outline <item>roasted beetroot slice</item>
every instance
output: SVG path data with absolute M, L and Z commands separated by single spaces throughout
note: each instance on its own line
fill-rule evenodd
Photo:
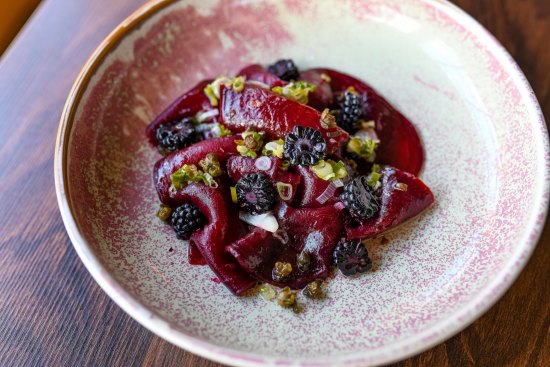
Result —
M 198 249 L 193 243 L 189 242 L 188 247 L 187 255 L 188 261 L 190 265 L 207 265 L 206 261 Z
M 377 154 L 377 161 L 417 175 L 421 169 L 424 159 L 424 154 L 420 138 L 414 126 L 409 120 L 393 107 L 369 85 L 351 76 L 329 69 L 311 69 L 314 71 L 328 75 L 331 79 L 331 85 L 334 92 L 341 92 L 351 86 L 361 93 L 365 95 L 368 117 L 376 121 L 376 132 L 381 142 Z
M 272 179 L 277 171 L 280 160 L 275 157 L 269 157 L 271 164 L 270 168 L 266 170 L 261 170 L 257 168 L 257 159 L 252 158 L 243 156 L 236 155 L 229 158 L 227 162 L 227 171 L 230 178 L 235 182 L 239 180 L 243 175 L 251 173 L 256 173 L 260 172 L 266 175 Z
M 288 286 L 294 289 L 300 289 L 316 279 L 324 279 L 328 277 L 332 259 L 332 253 L 343 232 L 341 209 L 331 206 L 314 209 L 308 208 L 296 209 L 282 203 L 276 211 L 281 228 L 287 232 L 290 242 L 286 247 L 272 234 L 260 228 L 255 228 L 249 233 L 227 247 L 227 251 L 235 257 L 243 269 L 257 279 L 278 286 Z M 290 262 L 294 271 L 287 282 L 277 282 L 272 279 L 272 271 L 277 261 Z M 301 271 L 297 264 L 297 255 L 305 250 L 309 253 L 310 265 L 308 271 Z
M 193 116 L 203 110 L 212 108 L 208 98 L 202 90 L 213 80 L 206 80 L 198 83 L 197 85 L 177 99 L 171 104 L 149 124 L 146 130 L 146 134 L 151 144 L 157 146 L 156 135 L 156 131 L 160 125 L 173 121 L 180 120 L 183 118 Z
M 269 138 L 274 139 L 283 138 L 292 131 L 295 126 L 310 127 L 320 130 L 327 143 L 327 154 L 330 155 L 336 152 L 342 143 L 349 138 L 348 134 L 338 127 L 323 129 L 320 124 L 320 112 L 308 106 L 290 100 L 274 93 L 270 90 L 247 84 L 242 92 L 237 92 L 230 88 L 222 88 L 221 95 L 220 112 L 221 120 L 227 128 L 235 132 L 240 132 L 250 129 L 265 131 Z
M 270 73 L 262 66 L 258 64 L 253 64 L 244 68 L 238 72 L 237 76 L 244 76 L 246 80 L 251 81 L 255 81 L 263 83 L 271 87 L 278 86 L 282 86 L 287 84 L 287 82 L 282 80 L 275 75 Z
M 349 225 L 345 227 L 349 239 L 366 239 L 374 237 L 382 233 L 395 227 L 418 214 L 430 206 L 434 203 L 434 196 L 430 189 L 418 178 L 411 174 L 392 167 L 385 167 L 382 171 L 382 183 L 381 208 L 378 215 L 364 222 L 358 226 Z
M 225 250 L 234 257 L 242 268 L 250 275 L 259 280 L 265 282 L 273 283 L 271 276 L 274 265 L 277 260 L 281 258 L 283 251 L 285 250 L 284 245 L 269 232 L 259 227 L 254 227 L 251 231 L 228 246 Z
M 304 167 L 298 166 L 293 168 L 297 174 L 299 174 L 301 178 L 301 183 L 298 188 L 294 202 L 294 206 L 302 208 L 305 207 L 315 208 L 332 204 L 338 201 L 338 196 L 342 189 L 340 188 L 334 190 L 334 194 L 327 201 L 320 203 L 317 199 L 332 185 L 330 181 L 326 181 L 317 176 L 309 167 Z
M 292 288 L 299 289 L 316 279 L 323 279 L 328 277 L 332 261 L 332 256 L 334 248 L 342 236 L 344 231 L 342 209 L 335 205 L 329 205 L 318 208 L 292 208 L 283 202 L 278 205 L 277 216 L 280 225 L 287 233 L 292 242 L 293 255 L 305 251 L 309 253 L 311 262 L 310 269 L 301 273 L 296 264 L 296 257 L 293 257 L 293 269 L 295 269 L 294 278 L 289 281 L 288 285 Z
M 313 84 L 316 88 L 314 92 L 308 95 L 308 105 L 318 110 L 318 111 L 322 111 L 326 108 L 330 107 L 333 103 L 333 94 L 331 86 L 322 76 L 321 73 L 314 70 L 306 70 L 300 74 L 300 79 Z
M 235 294 L 240 294 L 254 285 L 255 281 L 243 271 L 233 257 L 224 251 L 226 246 L 238 238 L 240 232 L 238 229 L 240 224 L 235 207 L 224 197 L 220 190 L 213 189 L 202 184 L 193 183 L 180 190 L 182 199 L 195 205 L 207 219 L 208 224 L 193 234 L 190 239 L 190 243 L 198 249 L 207 263 L 219 279 Z
M 181 204 L 183 202 L 181 190 L 171 191 L 172 182 L 170 176 L 185 164 L 193 164 L 197 165 L 208 153 L 214 153 L 217 157 L 221 164 L 224 164 L 230 156 L 236 153 L 236 145 L 234 141 L 241 138 L 240 136 L 230 136 L 226 137 L 212 139 L 199 142 L 179 151 L 173 153 L 157 161 L 154 167 L 153 175 L 154 181 L 160 201 L 167 205 L 173 206 Z

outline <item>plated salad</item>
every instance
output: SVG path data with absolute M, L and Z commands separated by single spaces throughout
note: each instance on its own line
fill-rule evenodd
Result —
M 292 60 L 280 60 L 266 68 L 260 65 L 248 65 L 234 76 L 202 81 L 168 106 L 147 128 L 147 138 L 163 156 L 154 166 L 153 175 L 161 206 L 157 215 L 172 226 L 178 239 L 188 240 L 188 262 L 194 265 L 209 265 L 220 281 L 237 296 L 262 283 L 260 291 L 266 299 L 275 299 L 281 306 L 297 308 L 296 291 L 302 289 L 305 297 L 322 298 L 324 281 L 337 269 L 346 277 L 370 271 L 371 263 L 364 241 L 379 236 L 420 213 L 434 203 L 433 193 L 418 177 L 424 157 L 420 139 L 413 125 L 369 85 L 349 75 L 330 69 L 299 70 Z

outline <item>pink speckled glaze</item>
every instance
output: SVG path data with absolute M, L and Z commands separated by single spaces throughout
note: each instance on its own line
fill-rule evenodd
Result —
M 98 68 L 89 62 L 70 96 L 60 129 L 56 160 L 56 181 L 61 212 L 76 249 L 95 279 L 122 308 L 145 326 L 170 341 L 203 356 L 235 366 L 360 366 L 386 363 L 420 352 L 461 330 L 491 306 L 513 282 L 531 254 L 544 224 L 549 194 L 550 159 L 546 126 L 534 95 L 515 63 L 490 34 L 465 14 L 446 2 L 425 0 L 362 1 L 222 1 L 170 2 L 154 13 L 146 6 L 125 23 L 141 18 L 140 26 L 126 29 L 124 37 L 101 62 Z M 336 276 L 328 286 L 329 299 L 321 302 L 305 301 L 306 312 L 298 315 L 283 310 L 257 296 L 236 298 L 220 283 L 208 267 L 190 266 L 185 258 L 187 244 L 177 240 L 171 230 L 155 217 L 158 201 L 151 179 L 152 166 L 159 156 L 146 142 L 144 131 L 147 124 L 177 96 L 203 78 L 234 72 L 250 62 L 268 63 L 282 57 L 292 57 L 302 69 L 317 66 L 336 68 L 368 81 L 415 123 L 423 140 L 427 158 L 421 177 L 436 195 L 436 207 L 387 235 L 391 243 L 384 245 L 375 240 L 368 243 L 376 270 L 354 280 Z M 74 99 L 77 91 L 84 91 L 82 99 Z M 61 143 L 68 137 L 68 149 Z

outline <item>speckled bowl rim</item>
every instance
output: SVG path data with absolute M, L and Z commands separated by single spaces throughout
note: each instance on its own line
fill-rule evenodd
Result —
M 92 77 L 108 54 L 119 42 L 128 33 L 161 9 L 174 2 L 174 0 L 157 0 L 148 2 L 123 21 L 99 46 L 88 60 L 76 80 L 68 96 L 60 122 L 56 143 L 54 172 L 56 193 L 63 221 L 74 247 L 85 266 L 99 285 L 123 310 L 145 327 L 170 342 L 191 352 L 218 362 L 238 366 L 252 366 L 285 365 L 316 367 L 334 365 L 349 366 L 391 363 L 419 353 L 440 343 L 464 329 L 484 313 L 502 296 L 515 280 L 529 259 L 537 243 L 545 224 L 550 188 L 550 174 L 548 169 L 544 171 L 542 192 L 532 210 L 533 215 L 525 239 L 518 244 L 513 254 L 492 281 L 463 308 L 421 333 L 407 340 L 376 349 L 345 356 L 324 357 L 320 359 L 288 359 L 261 356 L 220 347 L 189 336 L 173 328 L 164 320 L 149 310 L 121 287 L 95 255 L 77 226 L 72 205 L 68 194 L 67 161 L 69 139 L 77 108 Z M 445 0 L 421 0 L 436 7 L 445 8 L 454 20 L 458 19 L 482 39 L 504 66 L 510 70 L 514 82 L 529 98 L 528 102 L 537 116 L 533 116 L 546 134 L 541 136 L 544 155 L 537 157 L 544 162 L 545 167 L 550 167 L 550 152 L 546 124 L 536 97 L 523 73 L 509 54 L 497 40 L 475 20 L 461 9 Z

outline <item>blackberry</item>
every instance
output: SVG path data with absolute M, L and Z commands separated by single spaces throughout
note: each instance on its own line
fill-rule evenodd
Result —
M 262 214 L 273 209 L 275 205 L 276 192 L 269 178 L 265 174 L 259 173 L 249 173 L 240 178 L 236 185 L 236 191 L 238 203 L 242 209 L 254 215 Z
M 189 119 L 183 119 L 185 120 L 170 122 L 159 126 L 156 132 L 156 137 L 159 149 L 164 155 L 179 150 L 192 144 L 196 141 L 196 135 L 194 126 Z
M 286 81 L 297 80 L 299 76 L 299 72 L 294 62 L 290 59 L 280 59 L 275 64 L 268 66 L 268 71 L 281 79 Z
M 374 189 L 368 185 L 368 177 L 363 175 L 355 178 L 347 183 L 344 187 L 343 191 L 340 195 L 340 199 L 354 217 L 361 219 L 368 219 L 374 216 L 379 211 L 380 207 L 379 199 Z
M 354 133 L 359 129 L 358 122 L 359 118 L 363 115 L 363 104 L 360 95 L 354 92 L 347 90 L 338 98 L 339 111 L 338 109 L 335 114 L 338 126 L 350 133 Z
M 172 224 L 173 228 L 179 238 L 187 241 L 194 232 L 204 226 L 206 219 L 196 206 L 190 203 L 184 203 L 184 204 L 176 208 L 172 213 L 170 217 L 170 223 Z
M 358 273 L 363 273 L 371 269 L 372 265 L 371 259 L 369 258 L 367 249 L 363 243 L 354 241 L 343 241 L 338 243 L 333 253 L 333 258 L 336 265 L 343 275 L 347 276 L 351 276 Z
M 285 137 L 284 148 L 284 154 L 290 161 L 293 165 L 314 165 L 324 158 L 326 150 L 326 143 L 319 130 L 308 127 L 297 126 Z

